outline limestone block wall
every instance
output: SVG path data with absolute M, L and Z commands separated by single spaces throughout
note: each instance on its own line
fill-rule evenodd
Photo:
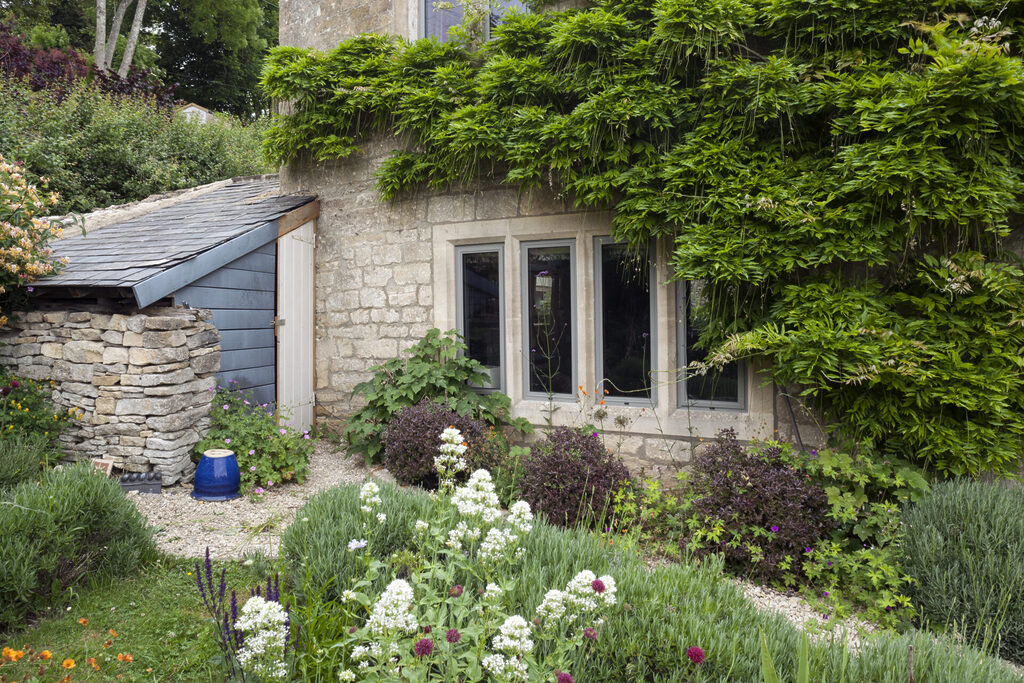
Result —
M 117 468 L 132 472 L 160 471 L 165 486 L 189 477 L 194 469 L 190 454 L 209 426 L 209 412 L 220 364 L 220 336 L 207 309 L 153 308 L 131 313 L 114 313 L 99 306 L 85 309 L 39 310 L 23 314 L 0 331 L 0 362 L 22 377 L 55 380 L 52 401 L 61 408 L 76 408 L 84 415 L 60 437 L 64 451 L 75 458 L 104 458 L 112 460 Z

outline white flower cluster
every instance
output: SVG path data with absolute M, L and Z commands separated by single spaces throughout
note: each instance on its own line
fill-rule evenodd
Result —
M 454 486 L 454 475 L 466 469 L 467 465 L 466 460 L 462 457 L 468 448 L 460 431 L 453 427 L 449 427 L 441 433 L 440 438 L 442 442 L 438 449 L 440 454 L 434 458 L 435 469 L 439 473 L 442 486 Z
M 391 631 L 403 631 L 409 633 L 414 632 L 418 626 L 416 617 L 411 612 L 413 597 L 413 590 L 407 582 L 397 578 L 389 584 L 381 595 L 378 601 L 373 607 L 367 624 L 371 633 L 378 635 Z
M 462 539 L 475 540 L 481 536 L 481 530 L 477 527 L 470 528 L 465 521 L 460 521 L 456 527 L 449 531 L 446 545 L 453 550 L 462 550 Z
M 360 491 L 361 510 L 366 513 L 372 513 L 373 506 L 381 504 L 382 501 L 379 495 L 380 489 L 378 485 L 374 482 L 370 481 L 363 484 Z
M 481 662 L 485 670 L 489 672 L 498 680 L 512 682 L 525 682 L 529 679 L 528 670 L 526 664 L 520 659 L 512 657 L 506 657 L 500 654 L 492 654 L 485 657 Z
M 348 589 L 343 591 L 342 596 L 342 602 L 350 602 L 356 600 L 356 595 L 354 591 Z
M 351 682 L 356 680 L 356 674 L 349 669 L 342 669 L 339 673 L 338 680 L 346 683 Z
M 245 634 L 245 641 L 238 653 L 238 662 L 244 670 L 258 678 L 274 680 L 286 680 L 288 671 L 284 659 L 284 650 L 288 635 L 287 623 L 288 616 L 284 608 L 277 602 L 267 600 L 259 596 L 252 596 L 241 609 L 234 627 Z
M 485 589 L 485 591 L 482 597 L 485 602 L 495 602 L 502 596 L 503 590 L 496 584 L 492 583 L 488 583 Z
M 512 527 L 521 533 L 526 534 L 532 532 L 532 524 L 533 516 L 529 504 L 525 501 L 519 501 L 511 506 L 508 521 Z
M 546 593 L 542 602 L 535 611 L 546 627 L 562 620 L 568 624 L 573 623 L 576 619 L 597 611 L 601 606 L 613 606 L 616 602 L 616 586 L 613 578 L 607 575 L 597 578 L 593 572 L 585 570 L 578 573 L 566 586 L 564 591 L 553 589 Z
M 429 525 L 426 521 L 419 519 L 415 523 L 415 533 L 420 534 L 425 533 L 429 529 Z
M 451 501 L 463 516 L 480 518 L 487 523 L 492 523 L 500 517 L 500 504 L 497 496 L 494 492 L 494 486 L 488 471 L 484 469 L 479 469 L 473 473 L 465 486 L 456 488 L 452 496 Z
M 478 558 L 485 563 L 493 563 L 511 554 L 508 549 L 515 546 L 518 539 L 517 533 L 512 529 L 491 528 L 487 534 L 479 549 Z M 519 548 L 514 554 L 517 558 L 522 555 L 523 549 Z

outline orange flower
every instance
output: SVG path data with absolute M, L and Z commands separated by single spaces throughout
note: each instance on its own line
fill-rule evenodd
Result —
M 44 660 L 50 660 L 52 657 L 52 653 L 48 650 L 43 650 L 40 654 L 39 656 Z
M 605 401 L 603 399 L 599 401 L 600 406 L 605 404 Z
M 84 618 L 79 618 L 78 622 L 82 625 L 86 625 L 88 624 L 88 620 L 83 617 Z
M 86 660 L 89 665 L 91 666 L 94 671 L 98 671 L 99 670 L 99 666 L 96 659 L 97 658 L 91 657 Z
M 108 629 L 108 633 L 113 637 L 115 638 L 119 635 L 112 629 Z
M 125 662 L 130 663 L 128 664 L 133 663 L 133 656 L 130 654 L 126 654 L 124 660 Z
M 12 662 L 16 662 L 22 658 L 25 654 L 23 650 L 14 650 L 10 652 L 9 657 Z
M 74 659 L 68 658 L 62 661 L 62 667 L 69 670 L 75 668 L 75 663 Z
M 8 657 L 13 653 L 13 649 L 9 647 L 4 647 L 2 651 L 2 656 L 6 658 L 7 657 Z
M 119 652 L 117 655 L 117 660 L 120 661 L 124 661 L 124 654 Z
M 609 390 L 605 389 L 604 392 L 605 395 L 608 395 L 609 394 Z
M 109 648 L 113 643 L 111 639 L 110 641 L 109 639 L 105 641 L 102 646 L 105 648 Z

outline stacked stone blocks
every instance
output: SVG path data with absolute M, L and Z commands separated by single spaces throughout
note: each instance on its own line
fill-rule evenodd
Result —
M 192 449 L 209 427 L 209 413 L 220 363 L 220 337 L 207 310 L 153 307 L 129 314 L 109 312 L 98 306 L 84 310 L 40 310 L 23 314 L 0 331 L 0 362 L 22 377 L 56 381 L 52 399 L 57 407 L 78 409 L 83 415 L 60 437 L 63 450 L 74 458 L 105 458 L 113 461 L 115 467 L 131 472 L 160 471 L 165 486 L 187 478 L 193 473 Z

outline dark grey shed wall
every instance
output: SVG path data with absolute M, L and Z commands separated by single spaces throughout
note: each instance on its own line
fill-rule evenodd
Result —
M 222 337 L 221 370 L 218 376 L 221 385 L 234 380 L 242 390 L 252 390 L 255 399 L 262 403 L 276 402 L 276 379 L 274 321 L 276 302 L 276 242 L 272 241 L 197 280 L 173 294 L 176 304 L 211 309 L 214 323 Z

